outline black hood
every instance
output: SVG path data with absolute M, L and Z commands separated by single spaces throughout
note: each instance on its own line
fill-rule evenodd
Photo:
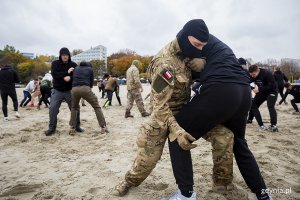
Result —
M 72 61 L 71 60 L 71 55 L 69 49 L 65 47 L 64 47 L 60 49 L 59 54 L 59 60 L 62 61 L 61 56 L 62 54 L 66 54 L 69 55 L 69 59 L 68 62 Z

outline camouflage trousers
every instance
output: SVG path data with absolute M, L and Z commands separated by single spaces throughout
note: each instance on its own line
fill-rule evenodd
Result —
M 143 125 L 140 130 L 137 140 L 138 149 L 137 151 L 137 155 L 131 168 L 126 174 L 125 177 L 126 182 L 133 186 L 138 186 L 145 180 L 155 167 L 158 161 L 160 160 L 167 137 L 168 137 L 168 129 L 159 127 L 152 122 Z M 218 125 L 205 135 L 203 138 L 212 143 L 212 154 L 214 166 L 213 167 L 213 179 L 214 185 L 227 185 L 231 183 L 233 178 L 233 144 L 234 136 L 232 132 L 223 126 Z
M 136 102 L 138 109 L 141 112 L 139 113 L 144 113 L 146 112 L 144 106 L 143 100 L 139 88 L 136 89 L 128 90 L 127 97 L 127 103 L 126 112 L 130 112 L 131 108 L 132 109 L 134 101 Z

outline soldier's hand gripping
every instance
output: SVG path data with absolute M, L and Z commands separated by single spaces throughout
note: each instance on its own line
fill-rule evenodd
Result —
M 182 132 L 178 135 L 177 140 L 178 143 L 180 147 L 184 150 L 190 150 L 198 146 L 195 144 L 190 143 L 197 140 L 188 133 L 184 131 L 185 132 Z

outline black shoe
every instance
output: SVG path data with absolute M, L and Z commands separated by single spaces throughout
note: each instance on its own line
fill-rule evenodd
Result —
M 249 120 L 248 118 L 247 123 L 248 124 L 252 124 L 252 120 Z
M 74 130 L 77 132 L 81 132 L 79 133 L 84 132 L 84 129 L 83 129 L 79 127 L 78 127 Z
M 55 132 L 55 130 L 48 129 L 48 130 L 44 132 L 46 136 L 50 136 L 54 134 Z
M 270 126 L 269 126 L 268 130 L 271 132 L 278 132 L 278 129 L 276 125 L 272 125 Z

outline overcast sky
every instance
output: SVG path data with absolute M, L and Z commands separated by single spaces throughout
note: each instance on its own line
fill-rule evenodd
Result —
M 196 18 L 204 19 L 211 33 L 216 36 L 232 48 L 237 57 L 253 58 L 256 62 L 271 58 L 300 58 L 300 0 L 294 0 L 0 0 L 0 46 L 1 50 L 7 44 L 11 45 L 22 52 L 31 52 L 37 54 L 57 55 L 60 48 L 66 45 L 70 50 L 77 49 L 88 50 L 91 46 L 102 45 L 108 47 L 108 55 L 125 48 L 131 49 L 142 55 L 153 55 L 176 36 L 178 32 L 188 20 Z

